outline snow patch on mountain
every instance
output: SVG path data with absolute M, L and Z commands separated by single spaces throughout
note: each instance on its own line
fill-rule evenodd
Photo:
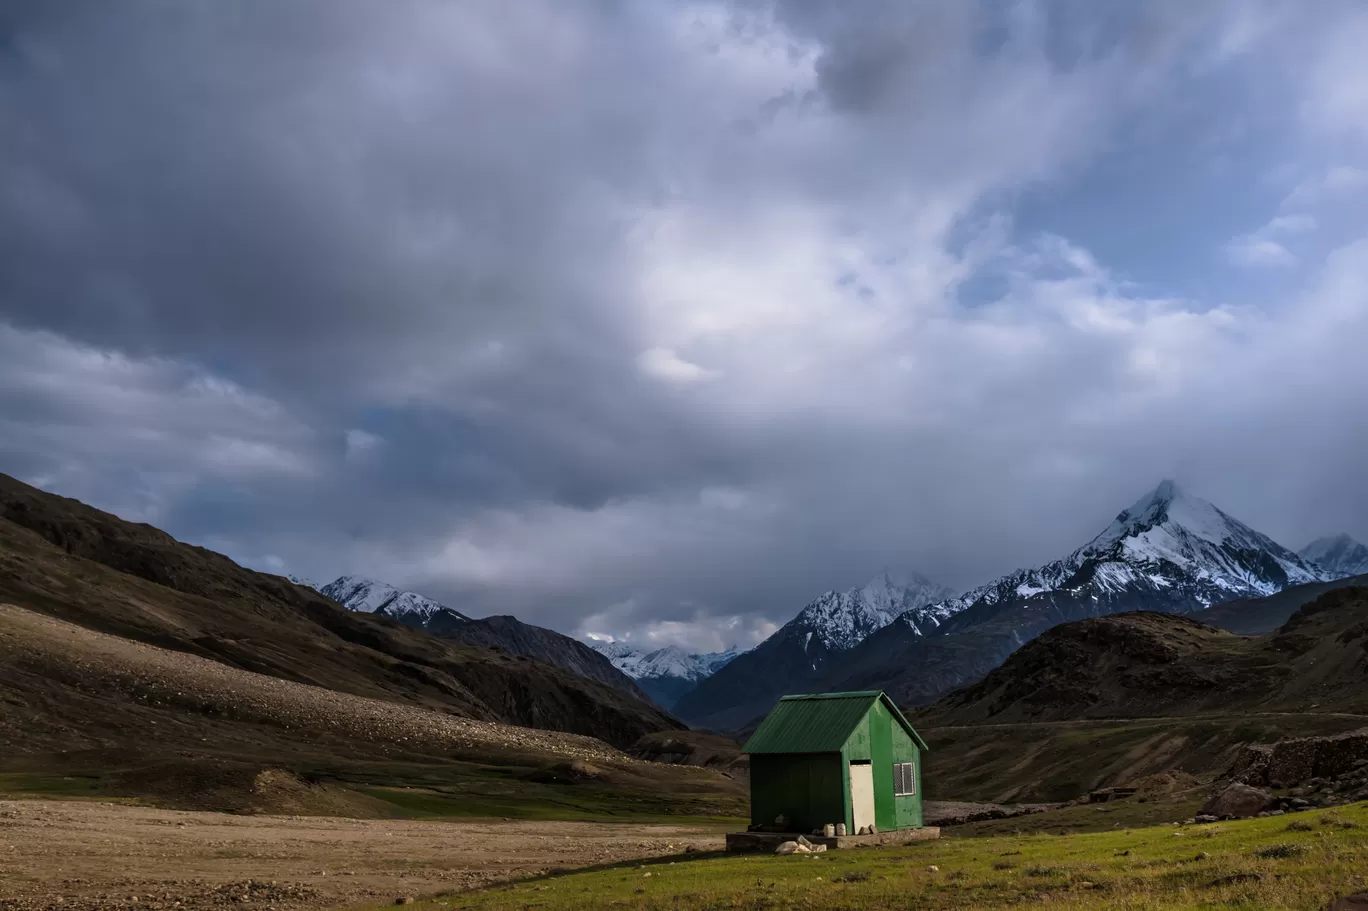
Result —
M 696 682 L 710 676 L 733 659 L 741 651 L 735 648 L 713 653 L 689 653 L 676 646 L 668 646 L 646 652 L 637 649 L 623 642 L 592 639 L 589 645 L 610 659 L 614 666 L 636 680 L 652 678 L 675 678 L 690 682 Z
M 951 616 L 973 607 L 981 611 L 1003 602 L 1056 593 L 1090 596 L 1093 601 L 1114 602 L 1131 596 L 1153 596 L 1166 602 L 1188 602 L 1194 610 L 1236 598 L 1270 595 L 1288 586 L 1330 579 L 1331 574 L 1223 512 L 1212 504 L 1188 493 L 1167 479 L 1127 509 L 1122 511 L 1102 533 L 1067 557 L 1035 568 L 1018 570 L 988 584 L 918 612 L 908 612 L 898 619 L 916 629 L 924 612 Z
M 1357 575 L 1368 574 L 1368 547 L 1346 534 L 1342 534 L 1317 539 L 1298 552 L 1301 557 L 1319 567 L 1333 578 L 1344 578 Z
M 378 613 L 398 619 L 427 621 L 436 613 L 443 612 L 462 621 L 470 618 L 431 599 L 411 591 L 406 591 L 376 580 L 344 575 L 317 590 L 355 612 Z
M 861 587 L 842 592 L 827 592 L 804 608 L 787 626 L 805 632 L 804 651 L 811 651 L 814 639 L 827 651 L 842 651 L 852 648 L 870 635 L 901 616 L 919 627 L 928 628 L 937 626 L 954 612 L 944 605 L 952 591 L 915 573 L 895 574 L 886 571 Z

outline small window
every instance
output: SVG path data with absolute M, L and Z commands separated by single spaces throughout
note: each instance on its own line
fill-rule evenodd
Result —
M 917 794 L 917 779 L 915 762 L 904 762 L 893 764 L 895 791 L 895 796 L 910 796 Z

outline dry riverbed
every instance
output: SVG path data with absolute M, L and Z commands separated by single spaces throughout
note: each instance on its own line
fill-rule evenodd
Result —
M 232 906 L 292 911 L 392 901 L 397 898 L 475 887 L 549 870 L 723 848 L 721 830 L 659 825 L 522 821 L 436 822 L 279 816 L 247 816 L 175 811 L 94 802 L 25 800 L 0 802 L 0 911 L 91 911 L 109 909 L 219 909 Z

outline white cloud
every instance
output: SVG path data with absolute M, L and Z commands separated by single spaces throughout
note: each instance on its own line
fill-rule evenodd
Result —
M 1334 201 L 1341 198 L 1354 196 L 1368 188 L 1368 170 L 1345 165 L 1336 165 L 1318 177 L 1302 181 L 1289 194 L 1283 202 L 1283 209 L 1301 209 Z
M 383 438 L 375 434 L 356 428 L 351 428 L 344 433 L 345 447 L 345 457 L 351 461 L 359 461 L 364 460 L 371 456 L 384 442 Z
M 656 347 L 641 352 L 637 359 L 638 365 L 643 372 L 656 379 L 676 385 L 688 385 L 716 378 L 718 373 L 685 360 L 671 349 Z
M 34 473 L 64 492 L 80 496 L 100 479 L 127 473 L 137 478 L 135 489 L 115 487 L 102 493 L 100 501 L 151 521 L 167 499 L 202 479 L 247 480 L 269 476 L 303 478 L 316 473 L 312 431 L 294 418 L 278 403 L 186 363 L 164 358 L 135 358 L 118 351 L 79 344 L 50 332 L 23 330 L 0 321 L 0 453 L 17 464 L 40 466 Z
M 1245 235 L 1231 241 L 1226 248 L 1227 256 L 1237 265 L 1253 267 L 1283 267 L 1295 265 L 1298 259 L 1279 242 L 1250 235 Z
M 1284 244 L 1282 239 L 1291 238 L 1314 231 L 1317 227 L 1317 219 L 1303 212 L 1276 216 L 1257 231 L 1233 239 L 1226 245 L 1226 252 L 1231 261 L 1238 265 L 1250 267 L 1289 267 L 1297 264 L 1298 258 Z

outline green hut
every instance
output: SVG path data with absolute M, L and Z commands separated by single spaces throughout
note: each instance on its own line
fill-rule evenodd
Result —
M 750 756 L 751 826 L 774 829 L 780 816 L 785 820 L 780 827 L 790 832 L 807 832 L 843 821 L 851 835 L 872 824 L 881 832 L 923 826 L 920 753 L 928 747 L 888 696 L 879 691 L 784 696 L 742 748 Z

